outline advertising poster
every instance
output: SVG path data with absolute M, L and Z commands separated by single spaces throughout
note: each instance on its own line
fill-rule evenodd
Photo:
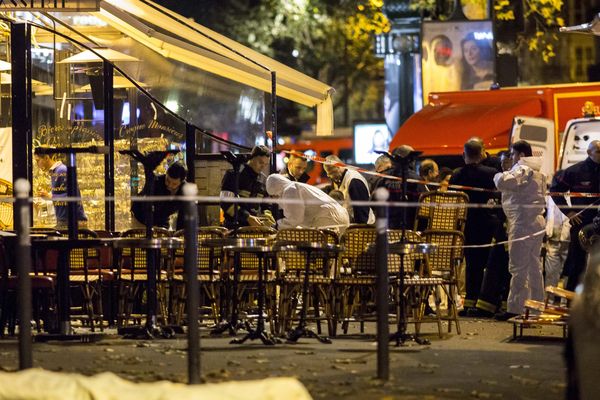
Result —
M 424 22 L 422 28 L 422 67 L 423 97 L 426 105 L 429 93 L 466 90 L 487 90 L 495 80 L 495 63 L 492 24 L 488 19 L 481 21 L 472 21 Z
M 375 151 L 388 151 L 392 136 L 385 122 L 382 121 L 355 122 L 354 126 L 354 159 L 356 163 L 362 165 L 373 164 L 380 154 Z

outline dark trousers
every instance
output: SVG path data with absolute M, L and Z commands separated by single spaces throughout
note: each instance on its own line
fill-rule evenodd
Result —
M 570 233 L 571 235 L 571 241 L 569 246 L 568 255 L 565 264 L 565 269 L 564 273 L 568 278 L 566 288 L 568 290 L 574 291 L 584 272 L 586 267 L 587 254 L 585 250 L 580 246 L 578 237 L 579 231 L 586 225 L 586 221 L 581 224 L 571 227 Z
M 506 301 L 510 285 L 511 275 L 508 270 L 509 255 L 505 244 L 495 246 L 491 249 L 484 273 L 480 292 L 476 305 L 479 308 L 489 312 L 496 312 L 501 305 L 501 301 Z M 507 236 L 506 231 L 502 223 L 499 225 L 494 236 L 497 242 L 507 241 Z
M 479 297 L 484 274 L 485 267 L 489 253 L 489 248 L 469 248 L 465 250 L 465 257 L 466 263 L 465 278 L 466 294 L 464 304 L 465 307 L 475 307 L 477 300 Z
M 490 251 L 489 247 L 481 248 L 469 248 L 465 249 L 465 259 L 466 263 L 465 278 L 466 294 L 464 304 L 465 307 L 475 307 L 479 297 L 485 269 L 488 259 Z M 465 245 L 483 245 L 491 243 L 496 226 L 496 221 L 492 220 L 479 219 L 467 222 L 465 230 Z

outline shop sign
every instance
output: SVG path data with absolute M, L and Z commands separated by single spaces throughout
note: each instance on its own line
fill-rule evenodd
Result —
M 75 12 L 86 11 L 99 11 L 100 0 L 0 0 L 0 11 L 71 11 Z

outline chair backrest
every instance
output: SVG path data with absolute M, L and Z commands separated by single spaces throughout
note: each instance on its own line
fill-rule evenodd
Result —
M 333 245 L 337 245 L 340 243 L 340 239 L 339 234 L 335 231 L 331 229 L 325 228 L 327 229 L 319 229 L 324 235 L 328 244 Z
M 42 250 L 35 251 L 35 256 L 33 262 L 33 272 L 36 274 L 40 274 L 44 275 L 49 274 L 53 274 L 57 271 L 59 251 L 55 249 L 46 249 Z M 61 236 L 61 232 L 55 229 L 49 228 L 31 228 L 31 234 L 38 234 L 56 237 Z
M 86 271 L 91 267 L 93 268 L 99 266 L 99 252 L 98 248 L 78 248 L 70 250 L 69 261 L 69 266 L 71 270 L 81 270 Z M 84 228 L 78 228 L 78 239 L 85 239 L 98 238 L 98 234 L 90 229 Z M 67 230 L 60 230 L 60 235 L 67 238 L 69 234 Z
M 404 269 L 405 275 L 410 275 L 417 274 L 420 276 L 425 277 L 429 276 L 429 270 L 427 257 L 424 254 L 415 252 L 404 255 Z M 398 273 L 400 270 L 402 260 L 400 254 L 395 254 L 391 250 L 388 256 L 388 270 L 390 274 Z M 424 239 L 417 231 L 407 230 L 405 232 L 407 242 L 414 243 L 425 243 Z M 390 244 L 401 241 L 402 236 L 402 229 L 390 229 L 388 232 L 388 241 Z
M 207 239 L 223 238 L 227 230 L 220 227 L 210 226 L 208 227 L 199 227 L 197 235 L 198 242 L 197 253 L 197 266 L 199 272 L 208 272 L 212 273 L 218 266 L 217 262 L 222 258 L 222 250 L 218 248 L 210 248 L 202 245 L 203 241 Z M 183 266 L 184 248 L 180 248 L 175 250 L 174 268 L 179 268 Z M 180 230 L 174 233 L 174 237 L 184 237 L 184 230 Z
M 120 268 L 142 269 L 145 270 L 147 262 L 147 249 L 139 248 L 123 248 L 121 254 L 121 261 Z M 120 237 L 125 238 L 142 238 L 146 237 L 146 228 L 137 228 L 128 230 L 121 233 Z M 170 236 L 170 232 L 166 229 L 158 227 L 154 227 L 152 230 L 152 234 L 154 238 Z M 168 257 L 169 253 L 169 249 L 161 249 L 161 257 Z
M 111 246 L 102 246 L 99 250 L 99 266 L 103 268 L 114 268 L 113 247 Z M 95 230 L 95 231 L 99 238 L 104 238 L 109 239 L 114 237 L 113 233 L 109 231 L 105 230 Z
M 461 231 L 437 230 L 428 230 L 422 233 L 422 237 L 426 242 L 438 245 L 436 249 L 428 258 L 431 269 L 433 273 L 438 272 L 444 274 L 448 274 L 453 275 L 457 266 L 461 263 L 464 255 L 464 235 Z
M 341 254 L 340 258 L 341 266 L 346 273 L 350 271 L 354 275 L 375 275 L 375 262 L 376 256 L 375 252 L 369 250 L 369 246 L 375 243 L 376 239 L 376 232 L 375 227 L 362 225 L 351 225 L 344 233 L 341 239 L 341 243 L 344 249 Z
M 429 229 L 452 230 L 464 231 L 467 211 L 466 205 L 469 201 L 469 196 L 462 192 L 450 191 L 433 191 L 421 194 L 415 224 L 415 230 L 423 231 Z
M 291 228 L 289 229 L 282 229 L 277 232 L 276 238 L 276 242 L 295 243 L 318 243 L 324 245 L 328 243 L 327 238 L 323 232 L 317 229 L 309 228 Z M 299 274 L 305 270 L 306 266 L 306 253 L 302 251 L 285 251 L 279 253 L 280 271 L 285 271 L 286 274 Z M 324 268 L 323 257 L 315 257 L 309 267 L 311 272 L 316 273 L 323 272 Z

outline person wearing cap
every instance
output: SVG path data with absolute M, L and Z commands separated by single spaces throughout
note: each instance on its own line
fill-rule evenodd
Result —
M 331 163 L 342 163 L 341 159 L 334 155 L 326 156 L 326 161 L 330 164 L 324 164 L 324 169 L 332 183 L 332 189 L 341 191 L 344 195 L 346 209 L 347 209 L 353 223 L 371 224 L 375 223 L 375 215 L 369 206 L 352 206 L 352 202 L 359 201 L 370 201 L 370 196 L 369 185 L 366 179 L 359 172 L 335 165 L 331 165 Z
M 397 179 L 380 177 L 378 182 L 374 185 L 374 192 L 377 188 L 384 187 L 389 191 L 389 202 L 406 202 L 417 203 L 421 193 L 425 191 L 424 185 L 412 182 L 407 182 L 407 191 L 404 198 L 402 196 L 402 182 Z M 416 207 L 406 207 L 406 220 L 404 225 L 402 207 L 390 207 L 389 212 L 389 227 L 392 229 L 400 229 L 404 226 L 407 229 L 413 229 L 416 212 Z M 386 170 L 382 171 L 383 174 L 398 177 L 402 177 L 402 164 L 400 160 L 410 156 L 414 149 L 408 145 L 402 145 L 392 150 L 392 165 Z M 411 160 L 408 165 L 407 178 L 419 181 L 421 180 L 420 176 L 415 172 L 415 161 Z
M 236 177 L 233 169 L 226 172 L 222 180 L 220 196 L 224 198 L 237 197 L 242 198 L 262 198 L 267 196 L 265 185 L 266 176 L 263 172 L 269 164 L 270 156 L 270 151 L 266 146 L 260 145 L 253 148 L 251 152 L 250 157 L 239 173 L 237 192 L 236 196 Z M 237 225 L 235 219 L 235 203 L 229 202 L 222 202 L 221 206 L 224 216 L 224 226 L 229 229 L 233 229 L 244 226 L 259 226 L 263 225 L 262 221 L 259 217 L 263 212 L 261 204 L 243 203 L 238 204 Z
M 481 165 L 483 150 L 481 144 L 476 141 L 470 140 L 464 144 L 463 157 L 466 165 L 455 172 L 450 179 L 449 184 L 467 186 L 490 190 L 488 191 L 463 190 L 469 197 L 469 203 L 482 205 L 495 203 L 499 196 L 494 192 L 496 188 L 493 180 L 497 170 L 493 168 Z M 479 297 L 485 269 L 489 254 L 489 247 L 465 248 L 466 270 L 465 268 L 466 294 L 464 304 L 464 308 L 458 315 L 467 316 L 476 313 L 476 305 Z M 498 222 L 496 210 L 487 208 L 468 208 L 464 232 L 465 236 L 465 245 L 490 245 Z
M 285 167 L 281 172 L 281 174 L 290 180 L 303 183 L 309 182 L 310 177 L 306 172 L 308 165 L 307 159 L 299 155 L 291 154 Z
M 146 172 L 146 182 L 139 196 L 183 196 L 182 189 L 186 179 L 187 173 L 187 168 L 182 162 L 176 162 L 169 166 L 165 174 L 155 175 L 153 171 Z M 154 201 L 152 212 L 152 225 L 157 227 L 170 228 L 170 219 L 173 214 L 177 214 L 177 219 L 175 225 L 175 229 L 182 229 L 184 220 L 183 202 L 171 200 L 173 201 Z M 133 227 L 145 227 L 146 207 L 147 202 L 133 201 L 131 207 Z M 154 179 L 152 188 L 152 192 L 150 192 L 150 179 Z
M 291 181 L 284 176 L 279 174 L 272 174 L 267 178 L 266 185 L 266 190 L 270 196 L 280 198 L 283 200 L 293 200 L 293 202 L 288 202 L 282 201 L 279 207 L 283 212 L 284 217 L 276 222 L 279 229 L 294 228 L 298 227 L 307 228 L 327 228 L 335 230 L 339 233 L 344 233 L 350 222 L 349 215 L 346 209 L 334 199 L 320 189 L 304 183 Z

